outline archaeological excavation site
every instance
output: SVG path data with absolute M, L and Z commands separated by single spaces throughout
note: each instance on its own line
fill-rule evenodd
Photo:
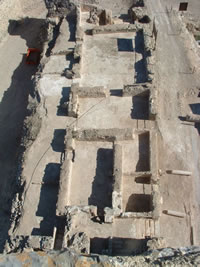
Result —
M 0 266 L 167 266 L 200 266 L 200 4 L 198 0 L 119 0 L 0 0 L 0 185 Z

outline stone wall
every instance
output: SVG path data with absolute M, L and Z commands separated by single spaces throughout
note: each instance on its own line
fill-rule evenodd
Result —
M 59 251 L 54 251 L 50 250 L 45 252 L 43 251 L 28 252 L 17 254 L 1 255 L 0 258 L 1 266 L 29 266 L 47 266 L 47 261 L 49 266 L 56 266 L 60 265 L 65 266 L 83 266 L 87 267 L 92 266 L 108 266 L 112 267 L 117 266 L 121 267 L 124 266 L 199 266 L 200 262 L 200 247 L 183 247 L 179 249 L 166 248 L 164 249 L 155 249 L 142 255 L 129 257 L 112 257 L 100 255 L 96 255 L 90 256 L 82 254 L 77 254 L 69 250 Z

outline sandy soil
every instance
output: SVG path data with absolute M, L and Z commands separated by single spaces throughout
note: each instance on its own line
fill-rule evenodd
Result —
M 160 148 L 159 162 L 160 168 L 191 170 L 194 174 L 190 178 L 166 175 L 161 178 L 161 189 L 163 193 L 163 202 L 164 208 L 168 208 L 183 211 L 186 209 L 188 215 L 185 220 L 175 219 L 165 215 L 161 216 L 161 232 L 166 238 L 170 245 L 178 246 L 190 244 L 190 229 L 191 223 L 195 230 L 194 236 L 195 244 L 199 244 L 199 228 L 198 224 L 199 216 L 199 203 L 200 181 L 199 164 L 200 160 L 199 156 L 200 142 L 199 135 L 196 128 L 183 122 L 180 116 L 185 116 L 188 109 L 188 99 L 182 95 L 190 95 L 190 92 L 196 92 L 193 96 L 193 102 L 197 98 L 198 92 L 197 88 L 199 85 L 199 73 L 197 68 L 194 74 L 192 70 L 196 61 L 191 58 L 196 57 L 194 53 L 190 53 L 190 59 L 188 56 L 188 49 L 187 44 L 184 39 L 179 33 L 179 25 L 173 15 L 168 16 L 165 9 L 165 5 L 162 1 L 157 0 L 155 4 L 148 0 L 148 6 L 150 10 L 155 17 L 158 31 L 157 52 L 157 70 L 156 77 L 158 82 L 159 94 L 159 104 L 158 125 L 160 133 L 160 140 L 162 144 Z M 182 232 L 188 233 L 183 238 Z

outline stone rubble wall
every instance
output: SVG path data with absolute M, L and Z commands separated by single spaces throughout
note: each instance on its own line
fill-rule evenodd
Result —
M 52 237 L 48 236 L 17 236 L 11 235 L 13 236 L 9 236 L 8 240 L 6 241 L 4 253 L 10 253 L 14 251 L 17 252 L 21 252 L 27 249 L 31 250 L 31 248 L 33 248 L 39 250 L 52 250 L 54 246 L 54 240 Z
M 123 152 L 122 147 L 119 143 L 114 145 L 114 166 L 113 170 L 114 182 L 112 197 L 112 206 L 113 212 L 109 209 L 105 209 L 106 219 L 109 222 L 113 222 L 113 217 L 132 218 L 152 218 L 158 220 L 161 215 L 161 200 L 159 186 L 158 181 L 159 181 L 157 173 L 157 159 L 156 155 L 157 151 L 157 136 L 154 131 L 150 131 L 149 141 L 150 145 L 150 156 L 149 154 L 150 164 L 151 183 L 152 191 L 152 211 L 148 212 L 123 212 L 122 207 L 122 186 L 123 176 L 122 172 L 123 160 Z M 132 175 L 135 176 L 135 174 Z
M 114 218 L 114 217 L 131 218 L 152 218 L 158 220 L 160 216 L 161 212 L 161 200 L 159 188 L 159 178 L 157 172 L 157 159 L 156 155 L 157 147 L 157 135 L 155 131 L 151 130 L 149 133 L 150 152 L 149 156 L 150 162 L 150 172 L 147 173 L 151 175 L 152 197 L 152 211 L 148 212 L 123 212 L 122 207 L 122 186 L 123 176 L 122 172 L 123 168 L 123 151 L 122 147 L 117 141 L 130 140 L 134 140 L 136 134 L 144 132 L 142 130 L 126 129 L 117 129 L 114 128 L 110 129 L 92 129 L 80 130 L 68 129 L 65 141 L 66 147 L 66 158 L 65 162 L 62 167 L 59 191 L 59 197 L 57 205 L 57 215 L 63 215 L 64 211 L 64 206 L 68 203 L 66 200 L 66 196 L 68 191 L 71 175 L 72 163 L 73 151 L 75 151 L 75 140 L 80 141 L 100 141 L 113 142 L 114 156 L 113 176 L 115 181 L 113 186 L 112 201 L 112 208 L 105 208 L 105 223 L 112 223 Z M 75 91 L 78 87 L 74 86 Z
M 140 94 L 147 95 L 149 96 L 149 100 L 148 98 L 149 104 L 149 119 L 154 121 L 157 114 L 157 110 L 158 110 L 156 99 L 157 99 L 157 89 L 150 83 L 144 83 L 142 84 L 137 84 L 129 85 L 125 85 L 123 89 L 123 96 L 126 97 L 131 96 L 133 97 Z
M 103 86 L 87 87 L 79 87 L 79 84 L 75 83 L 77 84 L 73 84 L 71 88 L 71 92 L 72 92 L 77 95 L 81 98 L 102 98 L 108 96 L 108 90 Z
M 114 14 L 119 12 L 119 9 L 123 12 L 132 6 L 135 1 L 133 0 L 126 0 L 124 5 L 122 6 L 122 0 L 115 0 L 114 5 L 112 1 L 100 0 L 45 0 L 46 4 L 47 9 L 48 7 L 49 12 L 49 16 L 56 16 L 65 15 L 73 10 L 75 6 L 83 6 L 83 8 L 92 7 L 97 7 L 103 9 L 109 9 L 115 11 Z
M 62 249 L 69 249 L 79 253 L 83 253 L 90 254 L 90 239 L 87 232 L 78 232 L 76 227 L 73 227 L 75 226 L 77 221 L 81 221 L 84 220 L 83 218 L 91 220 L 93 218 L 97 216 L 97 207 L 95 206 L 89 205 L 91 206 L 69 206 L 65 208 L 65 213 L 63 214 L 65 217 L 66 223 L 63 240 Z
M 90 255 L 78 254 L 67 249 L 60 251 L 54 251 L 50 250 L 46 251 L 35 251 L 5 255 L 0 255 L 0 260 L 1 266 L 7 267 L 12 266 L 17 266 L 21 267 L 26 265 L 27 266 L 60 266 L 60 265 L 68 267 L 73 266 L 83 266 L 87 267 L 94 266 L 108 266 L 112 267 L 117 266 L 117 267 L 140 266 L 179 266 L 199 266 L 200 262 L 200 247 L 192 246 L 194 247 L 184 247 L 176 249 L 171 248 L 157 249 L 151 250 L 147 252 L 142 255 L 137 256 L 121 257 L 122 256 L 113 257 L 101 255 Z
M 68 105 L 68 116 L 74 117 L 77 118 L 79 114 L 79 98 L 102 98 L 107 97 L 109 92 L 108 91 L 105 87 L 101 86 L 89 87 L 79 87 L 79 83 L 74 83 L 71 88 L 70 93 Z
M 137 30 L 137 26 L 134 24 L 111 24 L 113 25 L 97 26 L 92 29 L 92 35 L 98 34 L 115 33 L 132 32 L 136 32 Z
M 71 178 L 72 172 L 72 167 L 73 161 L 72 163 L 73 155 L 73 151 L 75 151 L 75 142 L 72 135 L 72 131 L 71 129 L 67 129 L 67 133 L 65 139 L 65 148 L 66 146 L 65 155 L 65 160 L 62 165 L 61 168 L 59 184 L 59 189 L 58 200 L 56 205 L 57 209 L 56 210 L 56 214 L 59 216 L 64 214 L 65 213 L 65 209 L 64 208 L 68 202 L 69 191 Z
M 79 141 L 99 141 L 112 142 L 116 140 L 118 141 L 123 140 L 133 140 L 135 135 L 134 132 L 134 130 L 130 128 L 125 129 L 121 129 L 113 128 L 111 129 L 91 129 L 76 131 L 73 132 L 73 138 L 74 138 Z

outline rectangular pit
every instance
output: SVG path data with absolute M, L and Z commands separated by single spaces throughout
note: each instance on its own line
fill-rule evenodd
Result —
M 150 171 L 150 136 L 149 132 L 143 132 L 135 135 L 135 139 L 133 141 L 129 141 L 123 142 L 123 144 L 124 158 L 127 159 L 124 163 L 123 171 L 124 175 L 136 172 L 146 172 Z
M 90 240 L 90 253 L 99 254 L 107 254 L 111 256 L 128 256 L 140 254 L 146 251 L 147 249 L 147 239 L 143 239 L 123 238 L 114 237 L 112 238 L 99 238 L 97 237 Z
M 131 118 L 132 108 L 132 97 L 127 97 L 111 96 L 107 98 L 79 98 L 79 116 L 85 113 L 85 116 L 81 118 L 78 122 L 78 127 L 81 128 L 98 128 L 96 129 L 105 128 L 120 128 L 135 127 L 135 121 Z
M 139 183 L 135 182 L 138 181 L 138 177 L 126 176 L 124 177 L 123 178 L 123 191 L 122 195 L 123 199 L 122 204 L 123 202 L 123 211 L 126 212 L 148 212 L 152 211 L 152 204 L 151 185 L 149 184 L 143 183 Z
M 132 107 L 132 111 L 131 115 L 132 119 L 139 119 L 148 120 L 149 118 L 149 91 L 147 91 L 139 95 L 133 96 L 132 101 L 133 105 Z
M 135 74 L 134 66 L 135 62 L 135 33 L 112 33 L 110 34 L 106 34 L 90 36 L 85 35 L 83 54 L 83 61 L 82 61 L 84 68 L 83 67 L 81 86 L 105 86 L 110 89 L 122 89 L 124 84 L 134 84 Z
M 113 181 L 112 179 L 113 157 L 113 147 L 112 143 L 108 142 L 85 142 L 75 141 L 75 147 L 74 158 L 72 168 L 72 176 L 71 174 L 69 205 L 82 206 L 93 205 L 98 207 L 98 211 L 103 212 L 104 207 L 111 207 L 112 203 L 111 204 L 112 185 Z

